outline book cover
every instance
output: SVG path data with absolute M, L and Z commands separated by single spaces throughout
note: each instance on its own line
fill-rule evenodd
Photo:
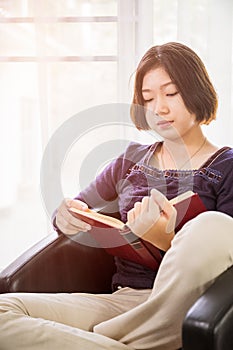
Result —
M 170 203 L 176 208 L 177 212 L 177 214 L 175 232 L 178 232 L 182 227 L 185 223 L 194 218 L 201 213 L 207 211 L 207 210 L 199 195 L 198 194 L 191 191 L 188 191 L 170 200 Z
M 89 209 L 85 210 L 85 211 L 74 208 L 69 208 L 70 212 L 75 216 L 91 225 L 92 229 L 88 232 L 99 244 L 103 248 L 110 254 L 116 256 L 141 264 L 153 270 L 157 269 L 162 259 L 161 251 L 157 247 L 137 236 L 128 228 L 126 224 L 117 219 L 94 211 Z M 177 212 L 176 227 L 175 231 L 177 232 L 185 223 L 206 210 L 206 209 L 198 194 L 192 192 L 192 191 L 188 191 L 170 200 L 171 204 L 176 208 Z

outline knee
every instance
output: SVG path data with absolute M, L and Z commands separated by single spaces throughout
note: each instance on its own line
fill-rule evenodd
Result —
M 233 243 L 233 220 L 230 216 L 220 212 L 214 211 L 208 211 L 198 215 L 198 216 L 186 223 L 177 235 L 177 239 L 180 235 L 182 237 L 182 241 L 186 241 L 186 244 L 191 246 L 196 240 L 198 245 L 203 246 L 208 245 L 213 247 L 214 244 L 218 244 L 220 249 L 222 245 L 225 247 L 227 243 Z
M 210 211 L 201 214 L 186 224 L 178 233 L 174 240 L 174 247 L 177 251 L 179 266 L 182 270 L 185 270 L 200 273 L 205 270 L 218 269 L 220 271 L 231 266 L 233 262 L 233 219 L 228 215 L 218 212 Z
M 231 233 L 233 232 L 233 218 L 228 215 L 224 213 L 216 211 L 209 211 L 202 213 L 192 220 L 190 221 L 195 225 L 200 227 L 198 228 L 208 231 L 212 230 L 213 233 L 218 232 L 221 230 L 220 232 L 225 231 Z

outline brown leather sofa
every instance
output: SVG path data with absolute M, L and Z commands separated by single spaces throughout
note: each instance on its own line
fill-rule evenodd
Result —
M 96 248 L 81 244 L 57 232 L 53 232 L 28 250 L 0 273 L 0 293 L 13 292 L 75 292 L 79 291 L 96 293 L 111 292 L 111 277 L 115 270 L 114 259 L 102 249 Z M 190 309 L 183 323 L 183 350 L 233 350 L 233 267 L 218 277 L 215 282 L 197 301 Z

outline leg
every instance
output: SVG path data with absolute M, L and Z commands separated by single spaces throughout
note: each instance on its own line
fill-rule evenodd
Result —
M 107 349 L 129 349 L 129 347 L 119 342 L 97 334 L 90 332 L 95 324 L 113 317 L 134 307 L 140 302 L 144 302 L 149 295 L 149 291 L 143 291 L 139 292 L 127 288 L 113 294 L 101 295 L 95 295 L 82 293 L 66 294 L 34 294 L 28 293 L 4 294 L 0 296 L 0 346 L 2 350 L 20 349 L 25 350 L 49 350 L 53 349 L 60 350 L 64 350 L 64 346 L 67 350 L 80 349 L 94 349 L 98 350 Z
M 112 338 L 129 345 L 135 349 L 158 350 L 174 350 L 181 347 L 181 328 L 184 317 L 191 306 L 204 291 L 212 284 L 216 277 L 228 268 L 233 264 L 233 219 L 225 214 L 214 212 L 208 212 L 200 215 L 196 218 L 186 224 L 174 238 L 171 247 L 167 252 L 163 260 L 156 278 L 151 295 L 147 301 L 131 310 L 108 321 L 101 323 L 94 327 L 94 332 L 105 335 Z

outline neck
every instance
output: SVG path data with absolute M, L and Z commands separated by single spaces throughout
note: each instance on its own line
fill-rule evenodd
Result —
M 205 135 L 204 135 L 200 126 L 198 124 L 198 127 L 194 128 L 188 133 L 182 136 L 183 137 L 178 137 L 174 139 L 164 139 L 164 146 L 171 150 L 178 150 L 186 148 L 187 151 L 191 151 L 196 149 L 201 143 L 205 139 Z
M 179 169 L 188 168 L 192 168 L 192 161 L 201 155 L 205 147 L 207 141 L 206 138 L 202 132 L 201 127 L 195 134 L 189 135 L 182 138 L 172 140 L 168 139 L 165 139 L 162 147 L 162 151 L 163 167 L 167 168 L 171 167 Z

